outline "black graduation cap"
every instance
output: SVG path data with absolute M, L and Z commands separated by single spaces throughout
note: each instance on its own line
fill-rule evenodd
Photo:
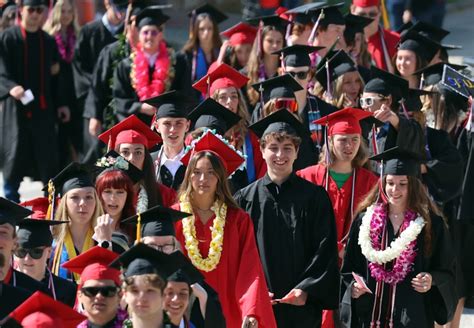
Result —
M 405 98 L 405 105 L 408 111 L 413 111 L 413 112 L 421 110 L 423 105 L 421 101 L 420 97 L 425 95 L 434 94 L 435 92 L 428 91 L 420 89 L 411 89 L 411 87 L 408 91 L 408 96 L 406 100 Z
M 139 29 L 145 26 L 150 25 L 160 26 L 169 20 L 170 16 L 166 15 L 162 12 L 163 6 L 150 6 L 145 8 L 137 14 L 136 21 L 137 26 Z
M 288 134 L 297 136 L 302 137 L 308 135 L 308 131 L 298 119 L 286 109 L 282 109 L 272 113 L 266 117 L 249 126 L 249 130 L 250 129 L 260 138 L 261 138 L 268 134 L 273 132 L 280 133 L 285 132 Z
M 134 184 L 135 184 L 143 178 L 143 172 L 115 151 L 111 150 L 96 162 L 94 168 L 96 172 L 97 176 L 106 171 L 116 169 L 121 170 L 128 175 Z
M 264 26 L 274 26 L 277 30 L 284 31 L 290 22 L 284 19 L 277 15 L 271 15 L 269 16 L 263 16 L 250 19 L 247 20 L 248 23 L 252 25 L 259 25 L 261 21 L 262 22 Z
M 438 83 L 438 87 L 440 94 L 444 96 L 445 103 L 448 105 L 453 105 L 456 109 L 464 111 L 468 109 L 468 98 L 460 93 L 459 92 L 455 92 L 452 88 L 448 87 L 442 83 Z
M 283 75 L 271 78 L 264 81 L 253 84 L 252 87 L 263 96 L 264 101 L 266 102 L 271 99 L 280 98 L 295 98 L 295 92 L 303 89 L 299 83 L 289 74 Z
M 242 118 L 238 115 L 234 113 L 211 98 L 208 98 L 202 102 L 188 115 L 188 119 L 192 121 L 195 129 L 201 128 L 205 127 L 211 129 L 215 129 L 218 134 L 222 135 L 241 120 Z
M 133 0 L 132 3 L 132 7 L 131 11 L 130 16 L 134 16 L 138 15 L 141 11 L 148 7 L 149 7 L 153 6 L 157 8 L 159 7 L 162 9 L 170 9 L 174 6 L 172 4 L 160 5 L 160 1 L 158 0 Z
M 345 25 L 344 17 L 339 9 L 344 6 L 344 2 L 339 3 L 335 4 L 328 4 L 324 2 L 319 3 L 318 9 L 311 10 L 313 22 L 317 21 L 322 10 L 323 14 L 319 22 L 319 26 L 327 26 L 330 24 L 341 25 Z
M 343 50 L 339 50 L 336 52 L 332 51 L 327 53 L 325 57 L 322 60 L 322 62 L 328 62 L 331 83 L 339 77 L 346 73 L 351 72 L 357 71 L 357 66 L 349 55 Z M 322 66 L 316 73 L 316 78 L 319 83 L 326 89 L 328 84 L 327 77 L 327 69 L 325 64 L 323 68 Z
M 111 0 L 111 4 L 115 6 L 118 10 L 123 11 L 125 11 L 127 8 L 128 4 L 128 0 Z
M 409 30 L 404 33 L 401 37 L 400 42 L 398 49 L 401 50 L 409 50 L 414 52 L 424 59 L 429 63 L 433 59 L 437 52 L 441 49 L 441 45 L 435 41 L 415 31 Z
M 311 12 L 312 10 L 316 10 L 320 7 L 321 3 L 320 2 L 317 2 L 313 3 L 308 3 L 294 8 L 289 10 L 285 11 L 285 15 L 289 15 L 291 18 L 292 22 L 304 25 L 311 24 L 312 22 L 312 18 L 313 14 Z
M 170 275 L 167 279 L 169 281 L 180 282 L 184 282 L 190 285 L 194 284 L 194 283 L 203 281 L 204 277 L 202 273 L 197 269 L 183 253 L 179 251 L 176 251 L 170 254 L 176 262 L 179 269 Z
M 0 197 L 0 225 L 7 224 L 7 223 L 13 226 L 17 225 L 21 220 L 33 214 L 33 211 L 21 206 L 16 203 L 6 199 L 7 198 Z
M 401 34 L 406 31 L 410 29 L 414 24 L 410 21 L 406 23 L 404 23 L 395 31 L 399 34 Z
M 415 72 L 414 71 L 414 75 L 422 75 L 423 85 L 424 87 L 436 84 L 442 80 L 444 65 L 448 66 L 455 70 L 462 70 L 468 66 L 463 65 L 459 65 L 447 63 L 441 63 L 443 62 L 428 66 Z
M 40 6 L 48 6 L 49 2 L 48 0 L 23 0 L 21 3 L 22 6 L 29 6 L 33 7 Z
M 310 67 L 311 63 L 310 54 L 324 48 L 325 47 L 321 47 L 302 45 L 293 45 L 281 49 L 272 53 L 273 54 L 279 54 L 283 56 L 283 61 L 285 66 L 294 67 L 301 67 L 306 66 Z
M 365 27 L 372 23 L 373 19 L 367 17 L 356 15 L 354 15 L 350 13 L 349 13 L 344 16 L 344 18 L 346 23 L 346 27 L 344 31 L 344 37 L 346 41 L 350 43 L 354 42 L 356 33 L 363 33 Z
M 190 110 L 194 104 L 194 99 L 187 94 L 183 92 L 177 91 L 169 91 L 158 96 L 144 100 L 143 102 L 155 107 L 157 111 L 155 119 L 159 119 L 164 117 L 181 118 L 186 118 Z
M 54 186 L 56 193 L 60 190 L 61 197 L 70 190 L 77 188 L 94 187 L 94 185 L 87 167 L 86 165 L 75 162 L 72 162 L 67 166 L 53 178 L 50 181 Z M 43 189 L 43 191 L 49 190 L 47 184 Z
M 433 40 L 437 42 L 442 42 L 440 41 L 446 37 L 446 36 L 450 34 L 450 32 L 444 29 L 434 25 L 425 22 L 419 21 L 417 22 L 407 29 L 407 31 L 415 31 L 424 36 Z
M 137 224 L 137 229 L 140 228 L 138 225 L 138 219 L 140 215 L 141 234 L 141 237 L 154 236 L 175 236 L 174 223 L 182 219 L 191 215 L 191 214 L 182 212 L 169 208 L 157 205 L 139 214 L 132 216 L 121 221 L 122 223 Z
M 371 76 L 371 80 L 366 84 L 364 88 L 364 92 L 381 94 L 382 95 L 387 96 L 391 95 L 399 98 L 407 94 L 409 86 L 408 81 L 399 76 L 390 73 L 384 70 L 382 70 L 374 66 L 372 66 L 370 70 Z
M 400 149 L 399 147 L 394 147 L 376 155 L 369 158 L 369 159 L 379 161 L 383 161 L 385 165 L 383 172 L 384 175 L 390 174 L 391 175 L 404 175 L 418 177 L 420 176 L 420 165 L 424 158 L 419 154 Z
M 64 224 L 69 222 L 67 221 L 62 221 L 39 219 L 24 219 L 18 224 L 17 237 L 17 241 L 20 247 L 25 248 L 33 248 L 45 246 L 48 247 L 52 245 L 53 237 L 50 228 L 55 225 Z
M 127 278 L 132 276 L 136 276 L 148 274 L 158 274 L 164 281 L 170 275 L 180 268 L 174 257 L 159 251 L 142 243 L 138 243 L 122 254 L 119 257 L 109 264 L 109 267 L 116 268 L 124 267 L 123 275 Z
M 194 16 L 194 17 L 200 14 L 208 14 L 213 20 L 216 24 L 219 24 L 228 19 L 228 16 L 213 6 L 207 3 L 196 8 L 188 13 L 189 18 Z

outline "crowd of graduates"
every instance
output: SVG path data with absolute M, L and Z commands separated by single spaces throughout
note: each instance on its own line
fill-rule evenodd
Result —
M 182 49 L 173 49 L 163 33 L 171 6 L 152 0 L 105 0 L 103 17 L 78 28 L 72 0 L 60 0 L 50 5 L 43 0 L 4 4 L 0 37 L 0 162 L 3 174 L 5 198 L 0 198 L 0 327 L 289 327 L 459 327 L 461 313 L 474 295 L 473 137 L 472 88 L 468 67 L 449 63 L 448 52 L 459 47 L 442 43 L 450 31 L 422 21 L 408 22 L 394 32 L 381 26 L 382 7 L 378 0 L 353 0 L 348 14 L 343 14 L 343 4 L 311 3 L 243 21 L 220 33 L 219 26 L 228 16 L 208 3 L 189 11 L 189 38 Z M 25 176 L 43 181 L 45 197 L 20 202 L 19 186 Z

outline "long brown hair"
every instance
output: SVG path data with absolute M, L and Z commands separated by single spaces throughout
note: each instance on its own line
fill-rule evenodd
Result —
M 366 163 L 368 159 L 369 155 L 368 148 L 364 139 L 360 136 L 361 140 L 360 141 L 360 145 L 356 155 L 352 161 L 351 164 L 353 168 L 358 168 L 363 167 Z M 321 151 L 318 164 L 326 166 L 326 160 L 327 144 L 324 144 Z M 334 149 L 332 141 L 332 137 L 329 137 L 329 157 L 332 163 L 337 159 L 334 153 Z
M 235 201 L 231 193 L 226 170 L 221 160 L 217 157 L 215 153 L 208 151 L 202 151 L 193 155 L 188 164 L 183 182 L 181 185 L 179 192 L 179 200 L 183 199 L 187 201 L 192 202 L 193 189 L 191 180 L 191 176 L 194 171 L 198 161 L 203 158 L 207 158 L 210 162 L 217 178 L 218 179 L 215 197 L 217 201 L 231 207 L 238 208 L 239 206 Z
M 344 93 L 342 90 L 344 82 L 344 78 L 345 74 L 343 74 L 333 81 L 331 83 L 332 96 L 332 100 L 330 99 L 325 99 L 324 94 L 325 90 L 327 86 L 322 86 L 320 82 L 317 81 L 313 89 L 313 94 L 318 97 L 325 100 L 327 102 L 340 109 L 344 107 L 344 100 L 345 102 Z M 358 77 L 360 81 L 361 87 L 360 86 L 359 97 L 363 92 L 365 85 L 364 81 L 358 72 Z
M 411 176 L 407 176 L 408 182 L 408 191 L 406 208 L 419 214 L 425 220 L 424 233 L 424 255 L 428 257 L 432 252 L 432 226 L 431 215 L 443 216 L 441 212 L 434 202 L 430 198 L 427 189 L 418 178 Z M 381 201 L 379 196 L 380 192 L 379 183 L 373 187 L 373 188 L 359 205 L 356 212 L 359 213 L 365 210 L 370 206 Z M 382 180 L 383 191 L 385 192 L 386 180 L 386 174 Z
M 197 15 L 192 26 L 190 31 L 189 38 L 185 44 L 182 49 L 185 52 L 192 52 L 198 49 L 199 45 L 199 27 L 200 23 L 206 19 L 210 21 L 213 27 L 213 35 L 212 39 L 213 47 L 212 55 L 214 56 L 214 53 L 218 53 L 222 44 L 222 41 L 220 37 L 218 26 L 209 14 L 205 13 L 200 13 L 202 14 Z

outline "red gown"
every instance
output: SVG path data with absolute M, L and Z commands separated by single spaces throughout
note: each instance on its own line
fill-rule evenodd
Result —
M 381 40 L 380 31 L 376 31 L 378 32 L 368 38 L 367 43 L 368 41 L 367 49 L 370 54 L 375 62 L 377 67 L 381 69 L 388 70 L 386 65 Z M 384 29 L 384 38 L 387 49 L 389 54 L 390 60 L 396 55 L 397 50 L 397 46 L 400 40 L 400 36 L 395 32 L 388 30 Z
M 218 293 L 226 323 L 227 328 L 240 328 L 244 317 L 253 316 L 259 321 L 259 327 L 268 328 L 276 327 L 276 323 L 268 294 L 268 290 L 255 241 L 253 224 L 247 213 L 240 209 L 228 208 L 224 232 L 224 239 L 223 248 L 219 264 L 213 271 L 207 272 L 201 271 L 207 283 Z M 195 219 L 196 236 L 199 241 L 199 248 L 201 255 L 205 258 L 208 254 L 211 238 L 210 228 L 213 223 L 213 217 L 204 225 L 196 214 Z M 176 237 L 183 247 L 183 252 L 187 256 L 184 239 L 182 221 L 175 223 Z M 181 210 L 179 204 L 172 205 L 174 209 Z
M 158 187 L 158 190 L 161 195 L 164 208 L 165 207 L 171 207 L 177 200 L 177 194 L 175 190 L 163 184 L 159 183 L 157 183 Z

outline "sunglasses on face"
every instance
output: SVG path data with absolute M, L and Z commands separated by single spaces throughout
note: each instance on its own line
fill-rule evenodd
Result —
M 27 10 L 29 14 L 32 14 L 36 12 L 38 14 L 42 14 L 44 11 L 44 7 L 40 6 L 36 6 L 38 7 L 28 7 Z
M 279 99 L 275 101 L 275 110 L 286 109 L 293 113 L 297 111 L 298 109 L 298 105 L 296 100 L 294 99 Z
M 378 97 L 367 97 L 363 98 L 360 98 L 360 103 L 362 107 L 369 107 L 373 105 L 377 100 L 381 100 L 380 101 L 387 99 L 386 98 Z
M 28 253 L 32 259 L 40 259 L 43 255 L 44 249 L 42 248 L 33 248 L 29 249 L 25 248 L 17 248 L 14 253 L 16 257 L 24 259 Z
M 112 297 L 116 296 L 119 290 L 119 288 L 115 286 L 104 286 L 102 287 L 83 287 L 82 286 L 81 291 L 85 296 L 90 297 L 94 297 L 98 294 L 100 293 L 103 297 Z
M 300 72 L 286 72 L 289 74 L 294 78 L 296 78 L 302 80 L 306 79 L 309 73 L 309 71 L 302 71 Z

